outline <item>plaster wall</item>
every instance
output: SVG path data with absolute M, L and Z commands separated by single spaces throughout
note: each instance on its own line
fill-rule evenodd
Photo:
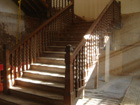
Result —
M 121 10 L 122 14 L 128 14 L 138 12 L 140 12 L 140 0 L 118 0 L 116 1 L 121 1 L 121 6 L 122 6 Z
M 11 0 L 0 0 L 0 24 L 2 28 L 2 30 L 4 30 L 7 34 L 12 35 L 16 37 L 17 32 L 17 28 L 18 14 L 18 6 Z M 23 17 L 21 20 L 21 32 L 25 31 L 25 23 Z M 22 10 L 21 15 L 24 15 L 23 11 Z

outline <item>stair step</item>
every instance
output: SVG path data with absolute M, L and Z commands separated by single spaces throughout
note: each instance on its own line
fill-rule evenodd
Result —
M 10 92 L 13 96 L 17 96 L 27 100 L 29 100 L 40 103 L 42 105 L 63 105 L 63 101 L 64 99 L 62 95 L 60 95 L 44 91 L 37 90 L 33 89 L 26 88 L 21 86 L 15 86 L 10 88 Z M 30 104 L 33 105 L 35 104 Z M 26 105 L 25 103 L 24 105 Z
M 65 59 L 63 58 L 59 58 L 45 57 L 38 57 L 37 59 L 37 63 L 51 64 L 61 65 L 65 65 Z
M 48 46 L 47 49 L 47 51 L 65 51 L 66 46 Z
M 65 81 L 65 75 L 60 74 L 56 73 L 44 72 L 29 70 L 28 70 L 24 72 L 23 75 L 24 78 L 29 78 L 41 80 L 46 81 L 53 82 L 64 83 Z
M 58 40 L 63 41 L 61 40 L 66 41 L 70 41 L 68 42 L 73 41 L 79 42 L 83 37 L 85 35 L 83 34 L 79 36 L 78 37 L 75 33 L 75 35 L 71 35 L 64 37 L 66 36 L 60 36 L 59 39 L 55 39 Z
M 46 72 L 58 73 L 63 74 L 65 73 L 65 66 L 63 65 L 59 65 L 51 64 L 53 65 L 49 64 L 35 63 L 33 63 L 30 67 L 31 70 L 34 70 Z
M 58 94 L 63 94 L 64 90 L 64 84 L 61 83 L 49 82 L 46 81 L 46 82 L 39 80 L 32 79 L 28 78 L 22 78 L 24 77 L 20 78 L 17 78 L 15 81 L 15 85 L 22 86 L 34 89 L 50 92 Z
M 33 102 L 35 101 L 30 101 L 23 99 L 19 99 L 21 98 L 13 96 L 2 94 L 0 94 L 0 105 L 41 105 L 38 103 Z
M 58 51 L 60 52 L 56 51 L 44 51 L 42 55 L 44 57 L 51 57 L 64 58 L 66 53 L 67 52 L 62 52 Z
M 66 45 L 70 44 L 74 46 L 77 45 L 79 41 L 56 41 L 52 43 L 52 45 L 63 46 L 68 46 Z

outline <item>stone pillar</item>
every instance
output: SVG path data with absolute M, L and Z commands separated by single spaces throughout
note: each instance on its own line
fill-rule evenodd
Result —
M 105 58 L 105 82 L 108 82 L 109 81 L 110 69 L 110 36 L 106 44 Z

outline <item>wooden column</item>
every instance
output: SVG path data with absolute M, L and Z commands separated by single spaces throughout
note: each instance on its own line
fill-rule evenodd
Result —
M 64 101 L 64 105 L 72 105 L 74 96 L 73 91 L 74 91 L 73 88 L 74 87 L 73 84 L 73 64 L 72 66 L 73 62 L 73 58 L 72 51 L 73 50 L 71 45 L 67 45 L 66 48 L 65 52 L 66 50 L 65 60 L 66 67 L 65 74 L 65 92 Z
M 9 64 L 9 50 L 7 50 L 6 45 L 3 45 L 3 77 L 4 75 L 3 88 L 5 90 L 3 90 L 5 94 L 8 94 L 9 83 L 8 80 L 8 68 L 10 67 Z

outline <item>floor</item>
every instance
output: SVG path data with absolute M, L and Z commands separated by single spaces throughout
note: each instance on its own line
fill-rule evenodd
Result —
M 125 76 L 123 75 L 124 76 L 119 76 L 111 75 L 110 78 L 109 82 L 105 83 L 104 80 L 104 76 L 100 77 L 99 82 L 99 84 L 98 89 L 86 89 L 85 92 L 85 97 L 83 99 L 79 99 L 76 105 L 120 105 L 120 104 L 125 97 L 124 97 L 127 92 L 130 85 L 130 84 L 134 85 L 131 83 L 133 79 L 134 78 L 138 76 L 140 76 L 140 70 L 136 72 Z M 121 104 L 124 105 L 140 105 L 138 104 Z M 128 97 L 131 98 L 133 101 L 134 99 L 132 98 L 136 98 L 134 97 Z M 135 84 L 136 86 L 134 87 L 138 87 L 140 86 Z M 139 92 L 140 94 L 140 89 Z
M 127 90 L 127 91 L 123 100 L 121 104 L 122 105 L 140 105 L 140 76 L 137 76 L 133 78 L 131 83 L 128 89 Z

